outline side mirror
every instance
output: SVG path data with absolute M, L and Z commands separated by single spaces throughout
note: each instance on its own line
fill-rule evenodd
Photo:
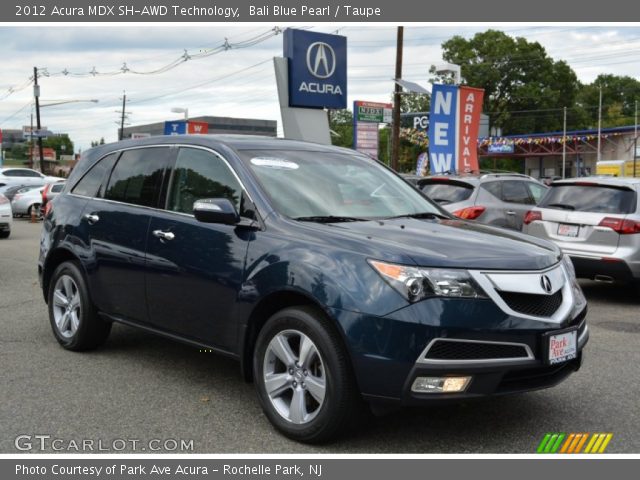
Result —
M 193 205 L 193 214 L 198 221 L 205 223 L 211 223 L 231 225 L 235 225 L 240 221 L 240 217 L 234 205 L 226 198 L 198 199 Z

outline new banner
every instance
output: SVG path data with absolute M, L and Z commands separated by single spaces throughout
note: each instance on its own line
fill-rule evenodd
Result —
M 478 132 L 483 101 L 484 90 L 461 85 L 459 88 L 459 101 L 458 124 L 457 132 L 458 142 L 457 171 L 464 172 L 479 171 L 479 166 L 477 152 L 477 144 Z
M 327 108 L 344 109 L 347 105 L 347 38 L 343 36 L 293 29 L 287 29 L 284 33 L 284 57 L 288 58 L 289 84 L 289 107 Z
M 465 86 L 443 85 L 438 84 L 433 85 L 430 116 L 429 139 L 430 169 L 431 173 L 449 173 L 479 171 L 479 166 L 477 152 L 477 142 L 482 106 L 484 90 Z
M 432 91 L 430 116 L 429 141 L 429 151 L 430 169 L 431 173 L 456 172 L 456 167 L 455 161 L 457 144 L 456 139 L 456 129 L 457 107 L 458 87 L 453 85 L 448 85 L 434 84 Z

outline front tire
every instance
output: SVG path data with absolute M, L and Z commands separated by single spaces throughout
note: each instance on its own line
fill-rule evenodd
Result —
M 91 302 L 83 273 L 75 262 L 68 261 L 59 265 L 54 272 L 49 284 L 48 305 L 50 321 L 54 335 L 59 343 L 66 349 L 76 351 L 93 349 L 104 343 L 111 331 L 111 323 L 105 321 L 99 317 L 95 308 Z
M 258 397 L 265 414 L 274 426 L 288 437 L 301 442 L 320 443 L 338 436 L 357 416 L 360 400 L 347 355 L 338 334 L 324 314 L 315 308 L 305 307 L 294 307 L 282 310 L 271 317 L 260 332 L 254 352 L 253 371 Z

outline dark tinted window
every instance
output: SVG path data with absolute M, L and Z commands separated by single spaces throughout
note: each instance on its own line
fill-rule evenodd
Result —
M 482 188 L 490 193 L 495 197 L 498 199 L 502 199 L 502 182 L 498 181 L 491 181 L 493 182 L 488 182 L 481 184 L 481 188 Z
M 589 212 L 624 214 L 635 212 L 636 198 L 636 194 L 632 190 L 609 187 L 601 185 L 558 185 L 552 187 L 539 205 L 543 207 Z
M 193 208 L 193 203 L 197 200 L 208 198 L 227 198 L 235 205 L 237 210 L 241 211 L 241 186 L 229 168 L 222 159 L 210 152 L 204 150 L 189 148 L 180 148 L 171 181 L 171 186 L 169 194 L 168 209 L 173 211 L 192 214 Z
M 2 172 L 4 176 L 11 177 L 19 177 L 23 176 L 21 170 L 17 170 L 13 169 L 15 170 L 7 170 Z
M 83 196 L 93 197 L 97 196 L 98 190 L 103 181 L 110 171 L 118 155 L 114 153 L 107 156 L 102 159 L 90 169 L 76 185 L 73 189 L 72 193 Z
M 41 176 L 38 172 L 30 170 L 22 170 L 20 176 L 27 177 L 34 177 L 41 178 Z
M 453 203 L 460 202 L 468 199 L 473 192 L 473 187 L 467 184 L 441 183 L 428 183 L 421 186 L 421 191 L 434 201 L 442 205 Z
M 58 183 L 60 184 L 55 184 L 51 186 L 50 191 L 54 193 L 57 193 L 62 191 L 64 187 L 64 183 Z
M 169 147 L 155 147 L 130 150 L 123 152 L 111 174 L 104 196 L 106 199 L 144 206 L 155 206 L 161 186 L 163 174 L 171 153 Z
M 521 181 L 504 181 L 502 187 L 502 197 L 503 201 L 510 203 L 529 204 L 533 203 L 533 201 L 529 194 L 529 192 L 525 185 L 525 183 Z

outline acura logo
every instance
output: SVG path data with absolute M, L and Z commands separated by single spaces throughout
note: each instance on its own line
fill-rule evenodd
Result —
M 552 292 L 552 285 L 551 281 L 548 276 L 544 275 L 542 275 L 540 279 L 541 286 L 544 291 L 548 294 Z
M 326 43 L 322 42 L 314 42 L 308 47 L 306 57 L 307 67 L 310 73 L 317 78 L 324 79 L 331 77 L 335 71 L 336 65 L 336 56 L 332 47 Z

